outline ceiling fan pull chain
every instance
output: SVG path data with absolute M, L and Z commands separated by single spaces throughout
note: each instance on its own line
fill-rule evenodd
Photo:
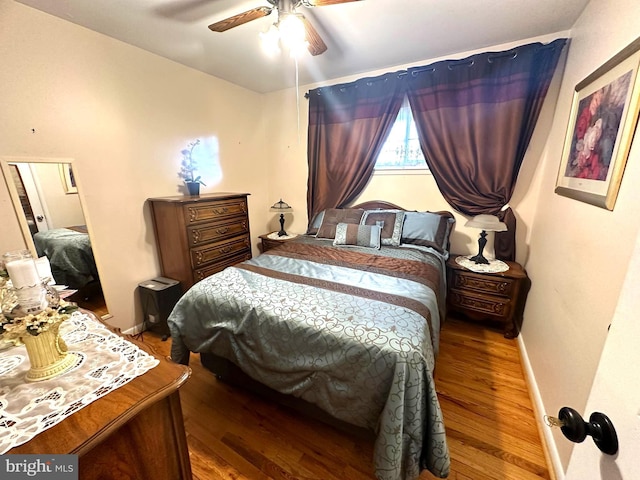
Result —
M 297 120 L 297 129 L 298 143 L 299 145 L 301 140 L 300 135 L 300 106 L 299 83 L 299 78 L 298 61 L 297 57 L 294 57 L 296 80 L 295 78 L 296 98 Z

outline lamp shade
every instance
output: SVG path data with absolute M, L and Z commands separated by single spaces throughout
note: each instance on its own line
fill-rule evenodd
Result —
M 470 227 L 477 228 L 486 231 L 497 231 L 495 232 L 507 231 L 507 227 L 505 223 L 501 222 L 498 217 L 494 215 L 484 214 L 479 214 L 474 217 L 466 222 L 465 226 Z
M 284 213 L 293 211 L 293 209 L 285 202 L 281 199 L 280 200 L 270 207 L 270 211 L 273 212 L 280 213 Z

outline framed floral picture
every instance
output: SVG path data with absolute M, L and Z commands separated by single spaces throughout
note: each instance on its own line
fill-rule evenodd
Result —
M 59 166 L 63 189 L 66 194 L 77 194 L 78 192 L 71 164 L 69 163 L 61 163 Z
M 640 38 L 615 56 L 582 81 L 576 86 L 555 191 L 558 194 L 613 211 L 639 116 L 640 102 Z

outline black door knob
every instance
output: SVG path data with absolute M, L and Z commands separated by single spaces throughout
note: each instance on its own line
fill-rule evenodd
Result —
M 589 418 L 589 422 L 585 422 L 580 414 L 572 408 L 566 407 L 562 407 L 559 412 L 558 418 L 561 430 L 566 438 L 575 443 L 580 443 L 584 441 L 587 436 L 591 436 L 599 449 L 604 453 L 611 455 L 615 455 L 618 450 L 618 440 L 616 431 L 611 421 L 605 414 L 598 412 L 592 413 Z

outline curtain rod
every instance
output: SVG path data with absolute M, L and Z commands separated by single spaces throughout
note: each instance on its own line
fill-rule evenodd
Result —
M 534 45 L 538 45 L 540 50 L 555 47 L 555 42 L 559 40 L 567 40 L 559 38 L 546 44 L 537 43 L 521 45 L 505 51 L 499 52 L 486 52 L 473 55 L 462 59 L 443 60 L 425 66 L 413 67 L 406 70 L 402 70 L 395 72 L 388 72 L 378 77 L 359 79 L 349 83 L 331 85 L 307 91 L 304 95 L 305 99 L 309 99 L 311 91 L 316 91 L 318 95 L 322 95 L 321 90 L 338 88 L 345 89 L 355 85 L 359 82 L 367 80 L 366 84 L 370 85 L 371 83 L 382 80 L 386 76 L 395 73 L 398 78 L 403 78 L 410 74 L 414 77 L 421 73 L 432 73 L 437 70 L 436 65 L 441 64 L 447 66 L 450 70 L 457 67 L 466 66 L 470 67 L 474 65 L 477 58 L 483 55 L 487 55 L 487 62 L 491 63 L 495 60 L 501 58 L 508 57 L 512 60 L 518 56 L 518 51 L 524 47 Z

